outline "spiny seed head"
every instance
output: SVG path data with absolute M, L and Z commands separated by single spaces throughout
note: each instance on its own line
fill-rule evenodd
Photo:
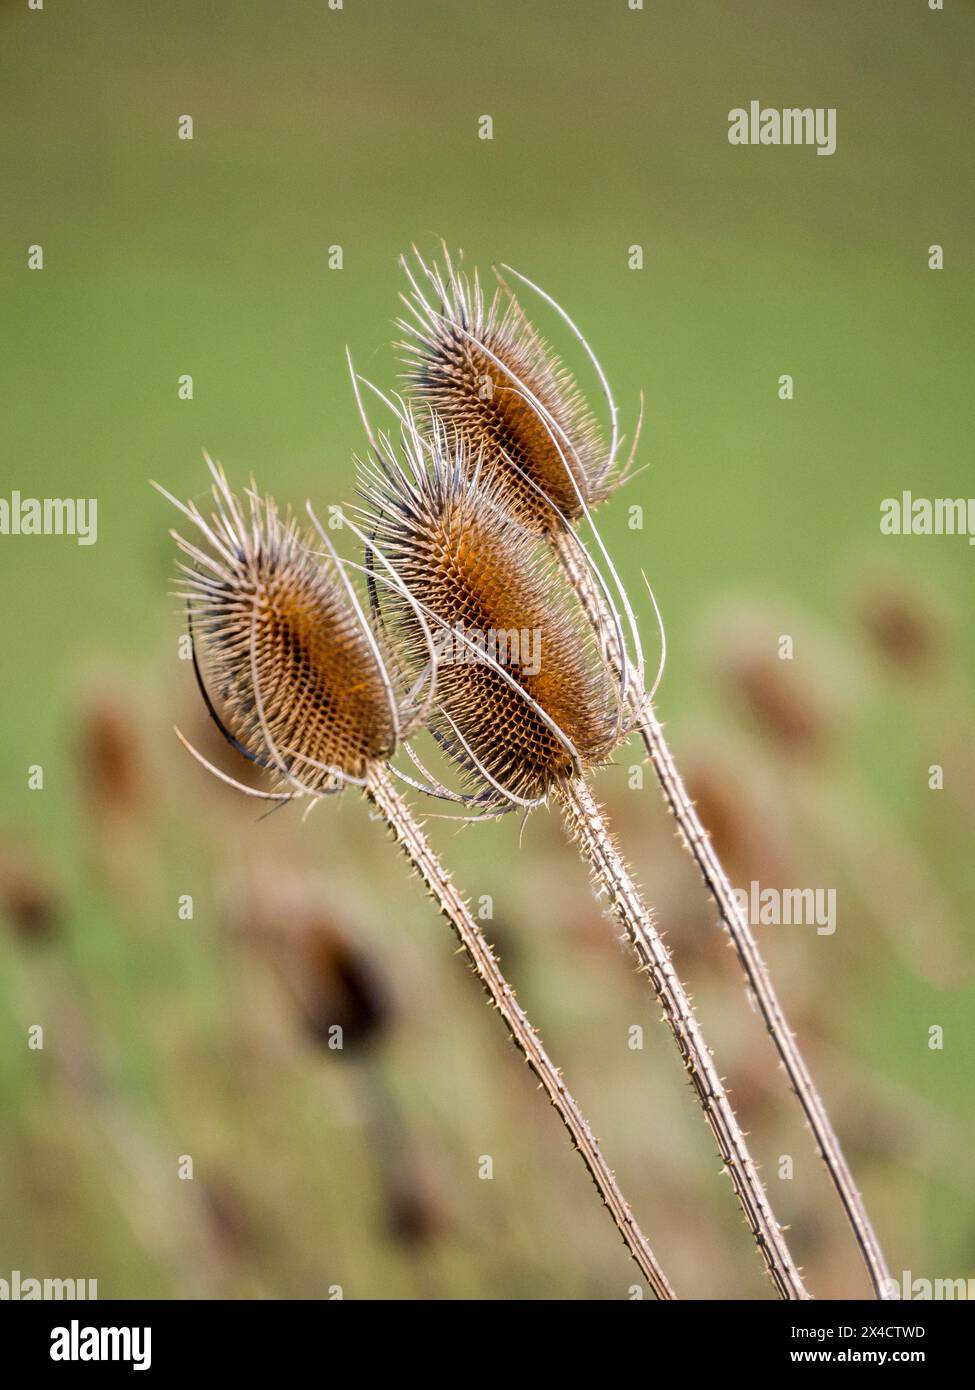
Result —
M 502 481 L 483 475 L 461 439 L 450 439 L 436 420 L 432 437 L 404 434 L 407 462 L 401 467 L 391 450 L 374 465 L 362 467 L 362 491 L 371 504 L 367 525 L 378 547 L 427 619 L 437 652 L 436 695 L 442 740 L 469 772 L 480 763 L 490 778 L 520 799 L 541 799 L 558 781 L 605 760 L 616 743 L 614 684 L 598 657 L 592 633 L 550 559 L 550 552 L 506 508 Z M 378 604 L 394 648 L 414 674 L 422 670 L 429 654 L 415 611 L 395 589 L 385 588 Z
M 290 787 L 292 777 L 312 792 L 336 790 L 344 778 L 364 778 L 371 762 L 389 756 L 395 744 L 395 727 L 379 654 L 346 597 L 334 561 L 315 553 L 314 537 L 300 531 L 293 516 L 280 517 L 273 501 L 250 492 L 246 509 L 230 491 L 222 474 L 215 469 L 214 512 L 208 520 L 192 505 L 177 504 L 202 536 L 202 547 L 173 534 L 191 564 L 180 563 L 180 597 L 185 598 L 202 684 L 225 731 L 246 755 L 278 773 Z
M 402 297 L 413 318 L 397 325 L 408 337 L 398 345 L 403 354 L 405 384 L 418 405 L 470 440 L 471 457 L 483 456 L 485 468 L 498 479 L 505 505 L 533 532 L 542 532 L 558 525 L 558 513 L 572 522 L 608 495 L 614 485 L 606 477 L 606 458 L 597 423 L 570 372 L 529 322 L 514 295 L 502 284 L 487 301 L 475 271 L 472 279 L 454 267 L 445 251 L 445 270 L 423 264 L 410 293 Z

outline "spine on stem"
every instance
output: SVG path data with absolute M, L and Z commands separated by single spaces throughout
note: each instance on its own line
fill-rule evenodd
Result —
M 387 769 L 377 766 L 371 771 L 366 794 L 423 881 L 440 910 L 454 930 L 488 996 L 501 1015 L 517 1048 L 521 1051 L 569 1133 L 626 1246 L 657 1299 L 672 1300 L 676 1297 L 646 1238 L 635 1219 L 580 1108 L 517 1000 L 492 950 L 462 896 L 439 861 L 424 832 L 396 788 Z
M 634 684 L 636 675 L 629 671 L 630 701 L 636 713 L 636 726 L 681 839 L 694 860 L 715 903 L 768 1032 L 817 1145 L 818 1151 L 849 1223 L 877 1298 L 888 1299 L 891 1282 L 883 1252 L 827 1111 L 785 1015 L 754 934 L 682 780 L 650 698 Z M 577 546 L 564 529 L 551 531 L 551 541 L 560 563 L 599 639 L 605 656 L 618 675 L 623 663 L 613 626 L 592 576 L 580 559 Z
M 566 823 L 589 866 L 596 886 L 606 891 L 611 907 L 630 941 L 642 968 L 647 972 L 725 1166 L 774 1288 L 783 1299 L 800 1300 L 808 1297 L 781 1230 L 775 1218 L 730 1101 L 685 990 L 676 973 L 668 951 L 630 875 L 588 786 L 579 777 L 563 782 L 558 791 Z

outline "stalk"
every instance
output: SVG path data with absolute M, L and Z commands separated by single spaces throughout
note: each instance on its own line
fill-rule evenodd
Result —
M 848 1220 L 878 1299 L 889 1298 L 890 1278 L 884 1255 L 824 1104 L 790 1028 L 751 927 L 683 783 L 650 699 L 632 685 L 637 676 L 630 670 L 629 677 L 639 733 L 669 809 L 677 825 L 683 843 L 692 856 L 719 911 L 722 925 L 729 935 L 748 984 L 817 1145 L 818 1151 Z M 572 543 L 564 534 L 553 534 L 553 545 L 562 567 L 582 603 L 611 663 L 619 675 L 620 663 L 617 641 L 598 591 L 579 560 Z
M 568 831 L 576 841 L 598 888 L 605 890 L 615 914 L 631 942 L 642 969 L 647 972 L 715 1140 L 739 1202 L 766 1267 L 772 1285 L 782 1299 L 799 1300 L 809 1297 L 775 1217 L 731 1104 L 682 983 L 676 973 L 668 951 L 617 848 L 589 787 L 581 778 L 572 778 L 561 784 L 557 792 Z
M 537 1077 L 573 1141 L 630 1254 L 657 1298 L 670 1301 L 676 1297 L 646 1238 L 634 1218 L 582 1112 L 516 998 L 479 926 L 395 785 L 387 768 L 377 764 L 371 769 L 366 793 L 456 934 L 488 996 L 501 1015 L 514 1042 Z

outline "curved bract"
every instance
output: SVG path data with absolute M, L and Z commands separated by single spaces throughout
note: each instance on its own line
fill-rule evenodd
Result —
M 243 753 L 310 795 L 336 790 L 345 781 L 362 781 L 371 763 L 389 757 L 397 742 L 396 711 L 378 647 L 346 595 L 334 558 L 316 552 L 314 537 L 301 531 L 292 516 L 281 517 L 272 500 L 249 492 L 244 508 L 230 491 L 221 472 L 214 470 L 214 511 L 208 520 L 192 505 L 177 504 L 198 531 L 201 546 L 175 535 L 190 564 L 180 563 L 181 596 L 186 602 L 200 678 L 217 721 Z
M 374 544 L 431 625 L 437 654 L 437 702 L 442 742 L 469 771 L 479 775 L 499 796 L 530 803 L 546 796 L 556 782 L 606 760 L 616 743 L 618 688 L 599 657 L 595 638 L 545 547 L 506 508 L 500 480 L 484 477 L 467 444 L 435 420 L 431 434 L 423 438 L 409 429 L 404 431 L 404 464 L 389 445 L 381 449 L 375 463 L 360 466 L 362 490 L 370 504 L 364 520 Z M 393 649 L 414 673 L 419 672 L 426 658 L 416 611 L 391 587 L 377 601 Z
M 412 291 L 402 298 L 412 316 L 397 323 L 406 338 L 399 345 L 403 355 L 405 384 L 415 403 L 467 437 L 475 454 L 480 451 L 502 489 L 507 506 L 530 530 L 540 532 L 559 525 L 560 517 L 573 521 L 608 495 L 614 484 L 606 480 L 606 450 L 595 418 L 573 376 L 526 317 L 514 295 L 502 285 L 486 300 L 476 272 L 472 277 L 455 268 L 445 250 L 443 270 L 419 260 L 419 280 L 404 261 Z

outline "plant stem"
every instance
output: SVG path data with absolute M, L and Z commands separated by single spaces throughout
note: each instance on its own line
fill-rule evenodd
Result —
M 738 901 L 719 858 L 687 792 L 649 698 L 637 689 L 630 698 L 637 713 L 637 727 L 667 804 L 683 840 L 717 906 L 723 926 L 728 933 L 767 1030 L 814 1137 L 823 1162 L 849 1222 L 878 1299 L 889 1298 L 890 1277 L 883 1253 L 827 1112 L 789 1025 L 746 915 Z M 553 534 L 553 545 L 562 566 L 603 645 L 603 649 L 618 675 L 620 664 L 617 641 L 600 596 L 571 541 L 563 535 Z M 634 692 L 635 673 L 630 671 L 628 679 Z
M 711 1130 L 774 1288 L 783 1299 L 798 1300 L 808 1297 L 781 1230 L 775 1218 L 727 1094 L 696 1019 L 691 1003 L 676 973 L 668 951 L 630 875 L 588 786 L 580 777 L 562 782 L 557 793 L 562 805 L 567 827 L 578 843 L 598 888 L 605 890 L 613 910 L 629 938 L 642 968 L 647 972 Z
M 501 1015 L 517 1048 L 521 1051 L 569 1133 L 626 1246 L 658 1300 L 672 1300 L 676 1297 L 646 1238 L 636 1222 L 582 1112 L 516 998 L 490 946 L 470 912 L 465 899 L 452 882 L 384 765 L 372 769 L 366 794 L 384 820 L 458 938 L 491 1001 Z
M 767 1029 L 815 1139 L 821 1157 L 848 1219 L 878 1299 L 889 1298 L 889 1272 L 877 1237 L 825 1107 L 786 1018 L 747 917 L 736 896 L 678 772 L 661 727 L 651 707 L 645 711 L 638 728 L 666 800 L 683 839 L 717 905 Z

